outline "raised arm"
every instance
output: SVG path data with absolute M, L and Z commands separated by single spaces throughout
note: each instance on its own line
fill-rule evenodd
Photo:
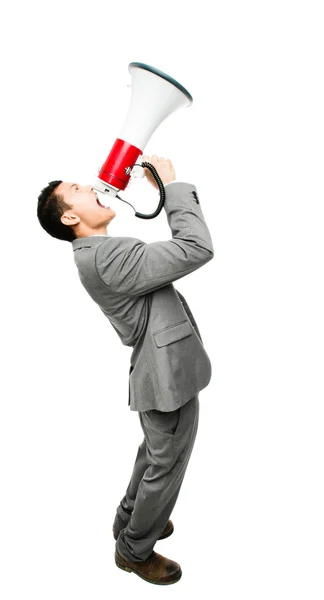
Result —
M 111 290 L 129 295 L 143 295 L 169 284 L 196 270 L 212 259 L 214 254 L 211 236 L 203 215 L 195 186 L 187 183 L 163 181 L 170 184 L 165 187 L 166 197 L 164 207 L 172 234 L 172 239 L 165 241 L 159 241 L 147 244 L 139 239 L 130 237 L 119 237 L 109 238 L 98 247 L 96 255 L 96 263 L 97 271 L 102 280 Z

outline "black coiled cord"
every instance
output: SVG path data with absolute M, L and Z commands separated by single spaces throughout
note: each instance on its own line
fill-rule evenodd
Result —
M 165 197 L 165 189 L 162 181 L 157 172 L 155 168 L 151 163 L 147 162 L 143 162 L 141 165 L 137 164 L 131 165 L 131 169 L 135 166 L 141 166 L 144 168 L 148 168 L 152 174 L 159 188 L 160 198 L 158 206 L 155 212 L 150 214 L 139 213 L 135 211 L 135 216 L 141 218 L 145 219 L 149 219 L 154 218 L 159 215 L 164 205 Z M 117 198 L 129 204 L 135 210 L 133 206 L 128 202 L 120 197 L 121 196 L 116 195 Z

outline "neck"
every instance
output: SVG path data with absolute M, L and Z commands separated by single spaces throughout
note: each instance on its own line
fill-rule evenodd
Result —
M 76 230 L 75 231 L 76 238 L 82 238 L 94 235 L 108 235 L 107 232 L 107 226 L 103 226 L 96 229 L 88 228 L 83 227 L 82 229 Z

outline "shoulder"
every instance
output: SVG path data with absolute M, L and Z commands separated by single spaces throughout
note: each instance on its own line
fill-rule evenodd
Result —
M 117 236 L 113 237 L 108 237 L 105 239 L 98 245 L 96 253 L 96 264 L 100 265 L 103 261 L 106 265 L 108 257 L 110 263 L 117 258 L 122 254 L 127 253 L 132 250 L 141 247 L 146 246 L 146 243 L 138 238 L 126 236 Z

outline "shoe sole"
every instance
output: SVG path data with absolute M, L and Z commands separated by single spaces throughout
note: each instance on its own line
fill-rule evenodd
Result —
M 155 580 L 148 579 L 136 570 L 134 569 L 121 564 L 115 558 L 115 564 L 121 569 L 127 572 L 133 572 L 141 578 L 146 581 L 153 584 L 160 585 L 167 585 L 175 583 L 179 581 L 182 575 L 182 571 L 180 570 L 179 576 L 171 581 L 162 582 L 160 581 L 153 581 Z

